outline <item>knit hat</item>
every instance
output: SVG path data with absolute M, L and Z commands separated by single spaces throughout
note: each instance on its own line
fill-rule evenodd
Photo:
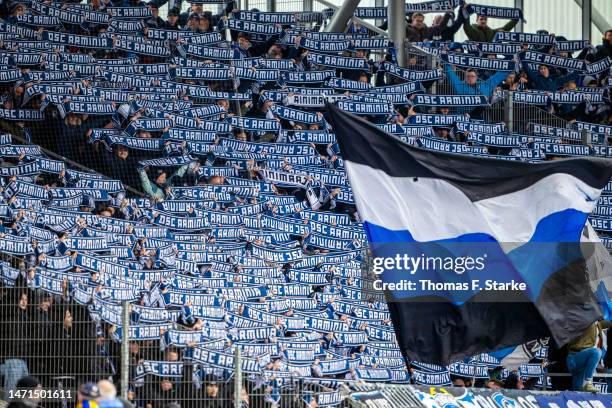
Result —
M 16 384 L 16 388 L 19 389 L 24 389 L 35 388 L 42 384 L 41 383 L 39 379 L 37 377 L 31 376 L 24 376 L 19 379 Z
M 586 87 L 589 86 L 590 83 L 594 81 L 597 82 L 596 78 L 588 75 L 584 77 L 583 81 L 582 86 Z
M 86 194 L 82 196 L 80 207 L 85 207 L 89 209 L 91 209 L 95 208 L 95 202 L 92 196 Z

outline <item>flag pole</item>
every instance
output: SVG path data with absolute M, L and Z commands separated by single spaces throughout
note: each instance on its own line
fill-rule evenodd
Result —
M 475 384 L 477 373 L 477 368 L 480 362 L 481 357 L 480 353 L 477 358 L 474 362 L 474 370 L 472 378 L 472 389 L 475 385 Z

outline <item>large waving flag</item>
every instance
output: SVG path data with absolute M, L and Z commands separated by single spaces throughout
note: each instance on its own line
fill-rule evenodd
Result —
M 410 146 L 372 124 L 329 104 L 329 114 L 341 151 L 359 214 L 364 223 L 374 257 L 374 267 L 383 265 L 381 276 L 397 338 L 405 359 L 443 365 L 483 352 L 489 352 L 550 336 L 558 346 L 564 345 L 583 332 L 592 322 L 601 318 L 601 312 L 585 272 L 585 261 L 579 247 L 581 231 L 601 192 L 612 176 L 612 161 L 596 158 L 577 158 L 533 164 L 430 151 Z M 399 262 L 404 255 L 422 259 L 421 270 L 410 273 Z M 422 272 L 425 262 L 437 258 L 455 261 L 449 272 L 437 266 Z M 472 256 L 486 264 L 483 270 L 457 268 L 459 259 L 465 267 L 466 259 Z M 483 285 L 487 277 L 495 278 L 493 288 Z M 435 285 L 414 281 L 415 276 Z M 431 251 L 446 257 L 429 257 Z M 389 286 L 388 282 L 405 284 Z

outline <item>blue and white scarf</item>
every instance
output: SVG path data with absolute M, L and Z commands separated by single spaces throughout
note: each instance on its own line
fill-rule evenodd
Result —
M 567 52 L 580 51 L 585 48 L 588 47 L 589 43 L 587 40 L 563 41 L 556 40 L 554 44 L 557 51 L 562 52 Z
M 301 37 L 299 42 L 300 47 L 308 50 L 313 51 L 325 53 L 331 53 L 336 54 L 345 51 L 351 47 L 351 43 L 348 41 L 317 41 L 307 37 Z
M 368 91 L 373 89 L 372 85 L 368 83 L 364 82 L 346 79 L 334 77 L 329 78 L 325 81 L 325 85 L 336 90 L 362 91 Z
M 220 28 L 223 29 L 228 28 L 231 30 L 242 32 L 257 34 L 261 34 L 266 36 L 277 35 L 281 34 L 284 31 L 273 24 L 268 24 L 248 21 L 244 20 L 230 19 L 229 20 L 220 22 Z
M 498 31 L 494 37 L 493 42 L 507 42 L 525 44 L 546 45 L 550 45 L 554 43 L 555 39 L 555 35 L 524 33 L 512 32 Z
M 571 58 L 567 58 L 549 54 L 532 51 L 526 51 L 519 54 L 521 61 L 537 64 L 542 64 L 571 70 L 582 71 L 586 71 L 586 65 L 585 61 Z
M 151 56 L 158 57 L 170 57 L 170 51 L 166 43 L 160 42 L 155 42 L 151 41 L 147 42 L 140 42 L 124 40 L 119 38 L 114 44 L 115 49 L 136 53 L 135 54 Z
M 453 9 L 462 4 L 461 0 L 435 0 L 421 3 L 406 3 L 406 13 L 413 13 L 417 12 L 426 13 L 438 12 L 449 11 L 453 11 Z
M 505 19 L 520 20 L 525 21 L 522 10 L 519 8 L 502 7 L 488 6 L 473 4 L 469 4 L 467 10 L 470 14 L 474 13 L 480 16 L 481 15 L 491 18 Z
M 359 102 L 354 100 L 345 100 L 337 102 L 337 106 L 346 111 L 351 112 L 358 115 L 388 115 L 392 114 L 393 110 L 393 106 L 387 102 L 379 101 L 381 100 Z M 352 99 L 358 99 L 356 96 Z
M 457 122 L 468 122 L 469 118 L 464 115 L 447 115 L 425 114 L 418 114 L 409 117 L 408 122 L 411 124 L 422 125 L 445 126 L 453 126 Z
M 60 26 L 61 22 L 58 17 L 52 16 L 41 15 L 29 14 L 23 14 L 25 15 L 15 16 L 17 23 L 19 24 L 23 24 L 35 27 L 47 27 L 51 28 Z
M 472 146 L 462 143 L 445 141 L 441 139 L 438 139 L 426 137 L 422 137 L 417 140 L 419 146 L 429 149 L 439 151 L 443 151 L 453 153 L 474 153 L 487 154 L 487 150 L 485 148 Z
M 443 78 L 442 71 L 441 69 L 435 69 L 423 71 L 415 71 L 402 68 L 398 67 L 398 66 L 388 62 L 384 62 L 381 66 L 380 69 L 396 77 L 410 81 L 432 81 L 437 80 Z
M 220 60 L 228 60 L 237 59 L 238 55 L 236 50 L 225 48 L 209 47 L 187 43 L 188 44 L 181 44 L 177 46 L 177 51 L 183 56 L 187 55 L 202 58 Z
M 107 49 L 112 48 L 113 44 L 112 40 L 110 38 L 98 37 L 92 37 L 84 35 L 80 35 L 56 32 L 54 31 L 44 31 L 42 37 L 43 39 L 59 44 L 63 44 L 77 47 L 97 49 Z
M 586 69 L 587 67 L 587 74 L 592 75 L 597 75 L 606 71 L 609 71 L 612 66 L 612 59 L 609 57 L 606 58 L 593 63 L 587 64 Z
M 232 18 L 236 19 L 262 23 L 277 24 L 290 25 L 296 22 L 295 13 L 268 13 L 262 12 L 242 11 L 232 13 Z
M 352 70 L 369 71 L 369 68 L 367 60 L 360 58 L 341 57 L 332 55 L 309 53 L 307 58 L 310 63 L 322 66 L 348 70 Z
M 313 71 L 299 72 L 297 71 L 281 72 L 281 77 L 284 82 L 291 83 L 311 83 L 309 84 L 318 83 L 322 83 L 327 79 L 331 77 L 335 76 L 335 71 L 331 70 L 325 70 L 323 71 Z
M 190 359 L 200 364 L 213 367 L 222 368 L 232 372 L 235 370 L 234 355 L 207 349 L 201 347 L 197 347 L 192 349 L 188 349 L 188 354 L 187 352 L 184 359 Z M 255 374 L 260 373 L 265 363 L 265 357 L 262 361 L 261 357 L 257 360 L 245 357 L 242 360 L 242 372 Z
M 264 119 L 259 119 L 233 116 L 229 118 L 230 124 L 235 128 L 251 131 L 277 132 L 280 127 L 276 120 Z
M 45 120 L 44 114 L 40 110 L 32 109 L 0 109 L 0 118 L 5 120 L 12 121 L 28 121 L 26 122 L 35 121 L 41 121 Z
M 316 113 L 307 112 L 277 105 L 273 105 L 270 109 L 273 114 L 278 117 L 284 120 L 310 124 L 317 124 L 322 125 L 324 122 L 323 118 L 318 116 Z
M 466 106 L 470 107 L 481 106 L 485 106 L 489 105 L 488 98 L 482 95 L 439 95 L 417 94 L 411 102 L 416 106 L 454 107 Z
M 148 19 L 152 17 L 152 13 L 149 7 L 141 6 L 143 7 L 110 7 L 106 9 L 111 18 L 126 19 L 130 20 L 137 19 Z
M 441 54 L 440 57 L 445 62 L 465 68 L 472 68 L 485 70 L 502 71 L 514 71 L 516 67 L 515 62 L 511 60 L 499 59 L 483 58 L 459 54 L 449 53 L 447 54 Z

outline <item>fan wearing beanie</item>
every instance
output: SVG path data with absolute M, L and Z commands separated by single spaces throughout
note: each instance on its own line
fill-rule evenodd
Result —
M 16 384 L 16 389 L 21 390 L 26 390 L 40 388 L 42 387 L 40 380 L 36 377 L 32 376 L 26 376 L 19 379 Z M 25 398 L 12 400 L 9 404 L 7 408 L 28 408 L 37 407 L 40 400 L 39 398 L 35 398 L 32 396 L 26 396 Z

